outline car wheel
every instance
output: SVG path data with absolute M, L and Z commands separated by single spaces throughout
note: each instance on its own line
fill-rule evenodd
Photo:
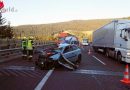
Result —
M 53 61 L 50 66 L 50 69 L 54 68 L 56 64 L 56 61 Z
M 39 61 L 39 66 L 41 70 L 45 69 L 46 67 L 46 62 L 42 62 L 44 61 L 40 62 Z

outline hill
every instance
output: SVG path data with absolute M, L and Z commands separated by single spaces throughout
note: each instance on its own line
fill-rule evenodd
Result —
M 91 33 L 85 33 L 87 34 L 83 33 L 88 31 L 91 32 L 92 32 L 104 25 L 108 23 L 114 19 L 97 19 L 95 20 L 76 20 L 65 22 L 55 23 L 47 24 L 31 25 L 25 25 L 14 27 L 14 31 L 15 37 L 20 36 L 20 37 L 27 36 L 31 35 L 32 36 L 43 39 L 43 37 L 47 39 L 48 38 L 56 33 L 58 33 L 64 31 L 68 31 L 76 35 L 81 38 L 83 38 L 85 36 L 88 38 L 92 37 L 92 35 L 87 35 L 89 34 L 93 34 Z M 126 18 L 129 19 L 130 19 L 130 17 Z M 125 17 L 124 19 L 126 19 Z

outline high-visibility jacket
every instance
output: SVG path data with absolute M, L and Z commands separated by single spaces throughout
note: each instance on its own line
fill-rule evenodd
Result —
M 27 46 L 27 40 L 22 40 L 22 49 L 25 49 Z
M 29 50 L 33 50 L 34 45 L 32 40 L 28 40 L 27 43 L 27 49 Z

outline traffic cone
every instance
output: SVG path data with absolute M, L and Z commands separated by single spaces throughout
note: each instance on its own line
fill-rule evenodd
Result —
M 90 49 L 89 49 L 88 53 L 90 56 L 91 52 Z
M 127 63 L 126 68 L 124 74 L 124 78 L 121 80 L 120 81 L 127 84 L 130 83 L 129 74 L 129 68 Z

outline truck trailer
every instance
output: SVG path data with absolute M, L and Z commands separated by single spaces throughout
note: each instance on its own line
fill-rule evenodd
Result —
M 102 52 L 108 57 L 112 57 L 116 59 L 117 60 L 122 62 L 123 61 L 127 63 L 130 63 L 130 20 L 114 20 L 100 28 L 93 32 L 93 39 L 92 46 L 95 52 L 101 51 Z

